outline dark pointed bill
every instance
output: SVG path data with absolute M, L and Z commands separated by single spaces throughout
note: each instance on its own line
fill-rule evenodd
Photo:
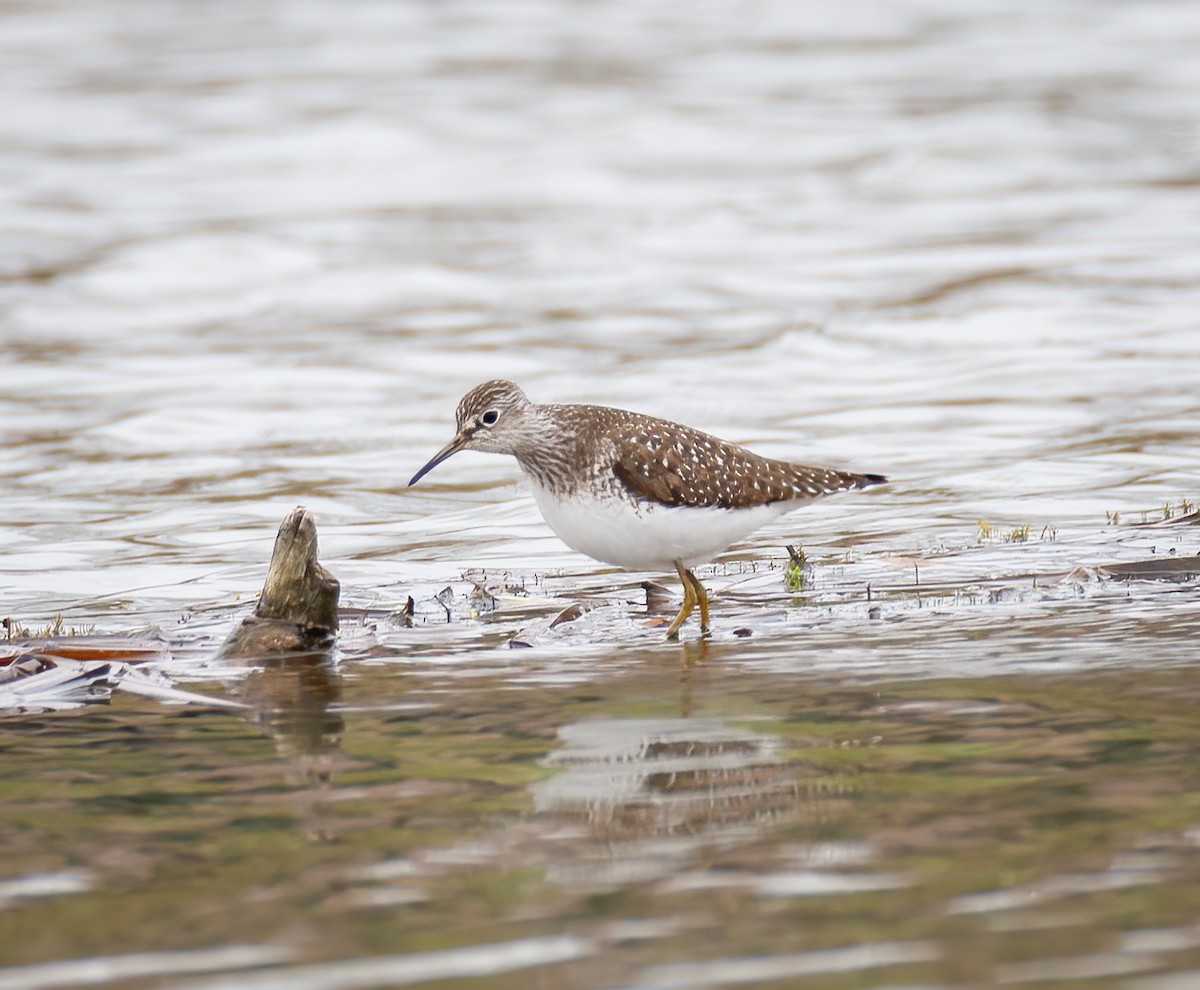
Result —
M 455 453 L 462 449 L 466 442 L 466 437 L 456 436 L 453 440 L 436 453 L 424 466 L 417 471 L 408 483 L 409 488 L 414 485 L 431 470 Z

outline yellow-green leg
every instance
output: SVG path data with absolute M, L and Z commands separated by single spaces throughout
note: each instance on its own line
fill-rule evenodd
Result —
M 692 582 L 695 580 L 690 571 L 677 561 L 675 565 L 683 586 L 684 600 L 679 612 L 668 628 L 667 633 L 667 639 L 673 640 L 678 638 L 679 629 L 694 609 L 698 601 Z
M 694 594 L 700 609 L 701 617 L 701 633 L 706 635 L 709 631 L 709 602 L 706 590 L 696 576 L 689 569 L 688 573 L 694 586 Z

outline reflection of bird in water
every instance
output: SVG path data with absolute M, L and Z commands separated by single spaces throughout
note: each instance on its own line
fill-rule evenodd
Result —
M 514 455 L 531 484 L 535 499 L 548 524 L 567 545 L 598 560 L 631 570 L 676 570 L 684 586 L 684 603 L 667 632 L 672 639 L 696 606 L 700 607 L 702 633 L 708 631 L 708 595 L 692 570 L 778 516 L 820 496 L 883 483 L 885 477 L 777 461 L 683 425 L 632 412 L 593 405 L 531 403 L 515 383 L 500 380 L 483 383 L 464 395 L 456 410 L 456 436 L 411 477 L 410 486 L 451 455 L 465 449 Z
M 561 882 L 608 885 L 667 875 L 678 870 L 679 860 L 691 857 L 700 845 L 720 841 L 748 841 L 763 824 L 793 811 L 800 805 L 825 798 L 824 781 L 806 787 L 797 780 L 797 768 L 781 756 L 779 738 L 728 725 L 716 719 L 602 719 L 563 726 L 559 730 L 560 747 L 547 756 L 543 764 L 561 772 L 532 786 L 537 810 L 584 822 L 591 837 L 602 842 L 599 856 L 588 857 L 579 850 L 552 869 Z

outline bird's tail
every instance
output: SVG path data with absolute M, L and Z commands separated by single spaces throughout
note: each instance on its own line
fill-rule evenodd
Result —
M 793 491 L 801 498 L 812 498 L 886 483 L 888 479 L 883 475 L 871 473 L 856 473 L 832 469 L 794 465 L 793 475 L 788 480 Z

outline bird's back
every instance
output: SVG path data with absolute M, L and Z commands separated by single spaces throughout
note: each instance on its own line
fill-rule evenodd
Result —
M 541 407 L 572 431 L 579 451 L 592 452 L 597 473 L 608 467 L 630 498 L 676 507 L 743 509 L 779 503 L 792 503 L 885 482 L 883 475 L 854 473 L 766 458 L 743 447 L 684 425 L 638 413 L 603 406 L 560 405 Z

